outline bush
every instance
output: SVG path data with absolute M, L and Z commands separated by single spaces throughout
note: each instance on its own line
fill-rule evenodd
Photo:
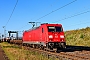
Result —
M 81 33 L 80 38 L 82 38 L 83 40 L 84 36 L 83 33 L 82 35 Z

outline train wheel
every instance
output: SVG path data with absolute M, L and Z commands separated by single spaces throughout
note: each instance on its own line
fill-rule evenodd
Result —
M 40 44 L 39 46 L 38 44 L 36 48 L 40 48 Z
M 47 50 L 49 47 L 47 43 L 46 46 Z
M 40 50 L 44 50 L 44 48 L 41 44 L 40 46 Z
M 52 46 L 51 48 L 50 46 L 50 50 L 53 50 Z
M 37 46 L 38 45 L 34 44 L 34 48 L 37 48 Z
M 53 46 L 49 46 L 50 50 L 53 50 Z
M 35 47 L 33 43 L 32 47 L 35 48 Z
M 66 43 L 61 43 L 62 48 L 66 48 Z
M 44 46 L 42 46 L 42 50 L 44 50 Z

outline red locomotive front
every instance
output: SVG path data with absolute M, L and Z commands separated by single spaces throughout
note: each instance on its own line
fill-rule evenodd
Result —
M 61 24 L 41 24 L 41 26 L 34 28 L 26 32 L 24 32 L 23 37 L 23 43 L 26 43 L 37 46 L 41 46 L 46 47 L 53 50 L 53 48 L 57 48 L 58 49 L 62 48 L 66 48 L 65 36 L 64 35 L 63 29 Z
M 48 32 L 48 43 L 47 44 L 48 48 L 52 49 L 55 48 L 59 49 L 62 48 L 66 48 L 66 45 L 65 38 L 63 30 L 62 25 L 58 24 L 51 24 L 53 25 L 49 25 L 47 26 Z

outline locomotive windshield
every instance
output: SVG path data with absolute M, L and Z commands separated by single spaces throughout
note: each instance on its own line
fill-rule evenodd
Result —
M 62 27 L 54 26 L 48 26 L 48 32 L 62 32 L 63 31 Z

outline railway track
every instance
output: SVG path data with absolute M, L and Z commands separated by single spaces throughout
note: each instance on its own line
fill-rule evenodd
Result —
M 84 51 L 86 50 L 82 51 L 78 51 L 68 52 L 62 52 L 58 53 L 45 51 L 36 49 L 31 49 L 37 51 L 42 54 L 43 54 L 48 58 L 52 57 L 57 58 L 60 60 L 60 59 L 65 60 L 63 59 L 74 60 L 90 60 L 90 51 Z
M 90 47 L 76 46 L 67 46 L 67 48 L 62 50 L 61 50 L 57 53 L 53 51 L 49 52 L 51 51 L 47 51 L 38 49 L 32 48 L 28 46 L 27 48 L 27 46 L 23 46 L 24 48 L 25 49 L 29 50 L 40 53 L 41 54 L 47 57 L 47 58 L 51 58 L 52 56 L 53 59 L 56 58 L 59 60 L 90 60 Z M 21 44 L 20 46 L 21 42 L 22 41 L 19 41 L 18 42 L 19 46 L 22 47 Z M 17 44 L 15 41 L 13 42 L 16 44 Z M 19 43 L 20 42 L 20 45 Z

